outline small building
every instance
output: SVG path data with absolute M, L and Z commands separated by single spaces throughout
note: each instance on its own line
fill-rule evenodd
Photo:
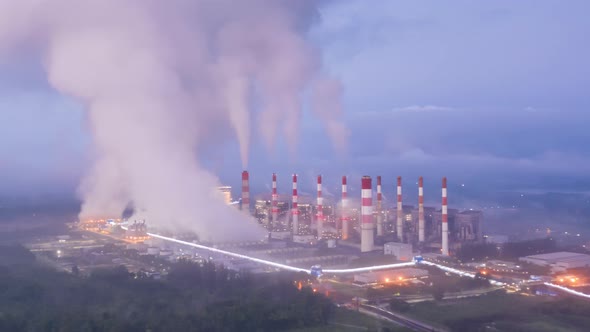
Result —
M 553 273 L 554 272 L 564 271 L 573 268 L 586 267 L 590 266 L 590 255 L 570 252 L 555 252 L 546 254 L 532 255 L 519 258 L 520 261 L 542 266 L 550 266 Z
M 293 242 L 307 245 L 315 245 L 317 242 L 316 238 L 314 235 L 308 234 L 310 235 L 293 235 Z
M 409 261 L 413 259 L 413 254 L 412 245 L 410 244 L 395 242 L 389 242 L 384 244 L 384 255 L 394 255 L 398 260 L 405 261 Z
M 271 239 L 283 240 L 287 240 L 291 239 L 291 232 L 289 231 L 272 231 L 270 237 L 271 235 Z
M 380 271 L 368 272 L 354 275 L 354 282 L 360 284 L 388 283 L 400 282 L 427 277 L 428 275 L 428 271 L 423 269 L 415 268 L 400 268 L 402 269 L 397 269 Z

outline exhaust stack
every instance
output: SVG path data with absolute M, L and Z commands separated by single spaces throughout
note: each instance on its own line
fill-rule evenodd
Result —
M 421 176 L 419 177 L 418 186 L 419 186 L 418 190 L 419 196 L 418 203 L 419 235 L 419 242 L 423 243 L 425 240 L 425 231 L 424 210 L 424 206 L 423 185 L 423 177 Z
M 397 235 L 399 242 L 403 242 L 404 239 L 403 234 L 403 225 L 402 214 L 403 210 L 402 201 L 402 180 L 401 176 L 398 176 L 397 179 Z
M 372 203 L 372 181 L 370 176 L 362 176 L 361 187 L 361 198 L 362 202 L 361 207 L 361 252 L 368 252 L 373 250 L 374 240 L 373 229 L 373 216 L 372 212 L 373 208 Z
M 342 194 L 341 211 L 342 239 L 344 240 L 348 239 L 349 235 L 349 213 L 348 209 L 347 188 L 347 180 L 346 176 L 342 176 Z
M 247 211 L 251 210 L 250 209 L 250 202 L 249 181 L 249 175 L 248 171 L 243 171 L 242 174 L 242 189 L 241 193 L 242 201 L 241 209 Z
M 297 176 L 298 175 L 294 174 L 293 175 L 292 182 L 293 180 L 292 189 L 292 229 L 293 235 L 297 235 L 299 232 L 298 216 L 299 216 L 298 204 L 297 183 Z
M 377 216 L 377 236 L 382 236 L 383 234 L 383 225 L 382 204 L 382 191 L 381 180 L 381 176 L 377 176 L 377 204 L 376 208 Z
M 442 254 L 448 257 L 449 253 L 448 232 L 447 196 L 447 178 L 443 176 L 442 183 Z
M 322 186 L 322 176 L 318 174 L 317 181 L 317 202 L 316 207 L 317 213 L 316 217 L 317 223 L 317 229 L 318 239 L 322 237 L 323 227 L 324 218 L 323 213 L 323 207 Z
M 272 220 L 272 224 L 273 228 L 277 224 L 278 220 L 278 203 L 277 184 L 277 180 L 276 173 L 272 173 L 272 191 L 271 202 L 272 210 L 271 208 Z

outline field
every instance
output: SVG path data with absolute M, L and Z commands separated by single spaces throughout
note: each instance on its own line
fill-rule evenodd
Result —
M 412 331 L 392 323 L 377 319 L 359 312 L 342 308 L 338 308 L 327 326 L 312 328 L 292 330 L 292 332 L 329 332 L 342 331 L 346 332 L 348 331 L 352 332 L 357 331 L 384 331 L 399 332 Z
M 404 314 L 422 321 L 430 323 L 436 326 L 445 327 L 455 331 L 532 331 L 536 332 L 551 331 L 581 331 L 590 325 L 590 319 L 587 315 L 590 309 L 590 302 L 569 298 L 555 298 L 509 294 L 497 292 L 478 297 L 458 300 L 435 302 L 423 302 L 414 304 Z

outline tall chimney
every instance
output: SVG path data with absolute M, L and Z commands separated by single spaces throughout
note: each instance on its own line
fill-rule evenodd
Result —
M 278 201 L 277 186 L 276 173 L 272 173 L 272 189 L 271 204 L 272 224 L 273 228 L 277 224 L 278 220 Z
M 293 173 L 292 196 L 292 221 L 293 235 L 297 235 L 299 232 L 298 215 L 299 217 L 298 203 L 297 182 L 297 175 Z
M 321 238 L 322 236 L 324 218 L 323 213 L 323 208 L 322 187 L 322 176 L 318 174 L 317 181 L 317 202 L 316 206 L 317 212 L 317 230 L 318 238 Z
M 250 202 L 249 181 L 249 175 L 248 171 L 243 171 L 242 174 L 242 190 L 241 194 L 242 200 L 242 209 L 248 211 L 250 210 Z
M 377 216 L 377 235 L 382 237 L 383 233 L 383 226 L 382 205 L 382 193 L 381 180 L 381 176 L 377 176 L 377 204 L 376 208 Z
M 373 208 L 372 203 L 372 181 L 370 176 L 362 176 L 361 193 L 361 198 L 362 202 L 361 209 L 361 252 L 365 252 L 372 251 L 374 243 L 373 226 L 373 216 L 372 212 Z
M 419 242 L 424 242 L 425 240 L 425 230 L 424 211 L 424 207 L 423 186 L 423 177 L 421 176 L 419 177 L 418 186 L 418 193 L 419 195 L 418 200 L 418 204 L 419 234 Z
M 397 179 L 397 236 L 400 242 L 403 242 L 404 239 L 403 234 L 403 225 L 402 214 L 403 210 L 402 201 L 402 180 L 401 176 L 398 176 Z
M 448 257 L 449 253 L 448 232 L 448 226 L 447 203 L 447 178 L 443 176 L 442 183 L 442 254 Z
M 348 209 L 347 186 L 347 180 L 346 176 L 342 176 L 342 191 L 341 214 L 342 236 L 343 241 L 344 240 L 348 239 L 349 235 L 349 213 Z

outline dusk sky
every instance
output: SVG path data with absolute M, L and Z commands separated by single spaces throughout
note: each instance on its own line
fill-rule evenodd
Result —
M 269 153 L 254 132 L 249 169 L 255 190 L 264 190 L 272 171 L 279 173 L 279 186 L 287 189 L 290 173 L 298 172 L 304 189 L 311 186 L 315 174 L 324 173 L 328 183 L 335 185 L 341 174 L 357 177 L 365 174 L 382 175 L 393 191 L 395 175 L 413 180 L 422 174 L 427 184 L 439 183 L 441 176 L 447 175 L 451 183 L 495 190 L 518 189 L 590 190 L 590 147 L 589 114 L 590 58 L 588 1 L 435 1 L 348 0 L 326 2 L 321 8 L 321 18 L 307 36 L 322 50 L 325 71 L 342 81 L 344 90 L 343 105 L 349 134 L 347 155 L 338 156 L 320 124 L 308 111 L 303 118 L 297 157 L 290 159 L 281 141 L 274 153 Z M 27 56 L 0 62 L 0 178 L 2 194 L 72 194 L 92 161 L 91 139 L 82 105 L 54 91 L 47 82 L 38 56 L 32 48 Z M 217 151 L 201 151 L 202 161 L 226 184 L 238 187 L 242 168 L 237 144 L 228 141 Z M 228 130 L 227 137 L 235 135 Z

